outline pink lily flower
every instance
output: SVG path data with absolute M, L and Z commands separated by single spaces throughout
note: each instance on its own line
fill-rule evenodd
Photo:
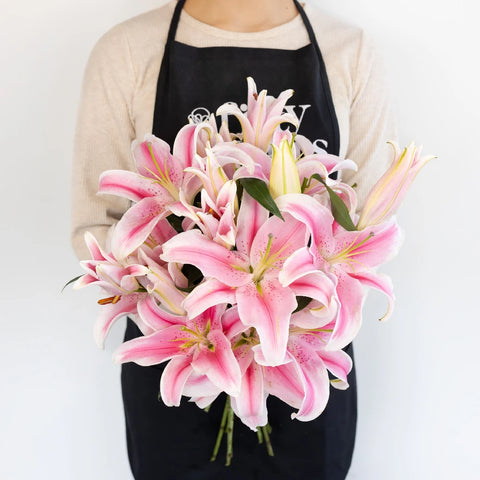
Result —
M 191 397 L 190 401 L 194 401 L 201 409 L 205 408 L 212 403 L 222 390 L 213 384 L 206 375 L 193 372 L 188 368 L 188 363 L 183 364 L 184 368 L 180 368 L 177 373 L 176 364 L 182 360 L 171 359 L 174 365 L 165 369 L 160 382 L 160 390 L 163 401 L 169 406 L 178 405 L 180 401 L 181 396 Z M 144 323 L 151 328 L 151 333 L 176 325 L 185 325 L 186 320 L 186 316 L 173 314 L 167 311 L 151 297 L 147 297 L 144 301 L 140 302 L 138 306 L 138 313 Z M 222 316 L 223 331 L 227 337 L 229 328 L 227 324 L 228 310 Z M 182 381 L 182 374 L 186 376 Z M 173 388 L 168 386 L 173 384 Z
M 303 329 L 295 325 L 295 313 L 292 317 L 288 346 L 288 355 L 291 362 L 275 367 L 264 367 L 267 391 L 298 410 L 291 417 L 301 421 L 310 421 L 318 417 L 324 410 L 328 402 L 330 384 L 336 388 L 348 389 L 347 376 L 352 367 L 352 359 L 342 350 L 328 352 L 325 348 L 329 341 L 333 327 L 333 322 L 321 328 L 313 329 Z M 327 371 L 328 370 L 338 378 L 330 382 Z M 262 362 L 261 358 L 257 356 L 257 361 Z
M 166 405 L 179 406 L 185 383 L 192 374 L 205 375 L 214 386 L 232 396 L 238 395 L 241 381 L 241 375 L 240 368 L 231 348 L 230 342 L 224 334 L 221 318 L 225 310 L 225 305 L 212 307 L 193 319 L 186 317 L 178 317 L 179 323 L 168 326 L 150 335 L 134 339 L 124 343 L 114 354 L 114 359 L 118 364 L 132 361 L 140 365 L 147 366 L 161 363 L 170 360 L 162 376 L 161 387 L 161 395 Z
M 177 138 L 176 150 L 183 154 L 180 158 L 170 152 L 170 148 L 168 144 L 152 135 L 146 135 L 144 142 L 133 142 L 132 149 L 138 173 L 115 170 L 111 170 L 103 173 L 100 178 L 99 193 L 115 194 L 136 202 L 124 215 L 118 224 L 112 242 L 112 251 L 117 258 L 123 258 L 127 256 L 142 244 L 148 237 L 159 221 L 166 217 L 169 213 L 166 207 L 179 199 L 179 190 L 183 187 L 186 195 L 193 197 L 195 192 L 198 188 L 198 184 L 186 181 L 183 170 L 191 160 L 187 153 L 191 148 L 193 126 L 189 130 L 183 129 Z
M 182 224 L 184 231 L 188 230 L 194 226 L 198 227 L 204 235 L 216 242 L 230 249 L 235 245 L 236 228 L 235 219 L 235 211 L 237 207 L 237 200 L 236 195 L 237 189 L 235 181 L 229 180 L 223 184 L 215 199 L 211 198 L 205 189 L 201 189 L 201 208 L 190 205 L 183 196 L 181 192 L 180 197 L 180 201 L 169 206 L 169 211 L 180 217 L 186 217 Z
M 254 158 L 250 155 L 251 150 L 243 148 L 244 144 L 237 144 L 230 142 L 228 143 L 221 143 L 212 148 L 208 144 L 205 150 L 206 154 L 203 158 L 198 155 L 195 157 L 196 165 L 185 169 L 185 171 L 198 177 L 209 197 L 215 201 L 222 187 L 226 182 L 246 177 L 259 176 L 262 180 L 264 177 L 262 169 L 264 165 L 259 166 L 256 162 L 259 153 L 264 156 L 259 160 L 265 162 L 265 156 L 267 163 L 266 163 L 268 170 L 271 163 L 269 157 L 263 152 L 255 147 Z
M 206 157 L 201 159 L 200 155 L 196 157 L 196 166 L 188 167 L 186 171 L 195 175 L 201 180 L 203 187 L 211 198 L 215 199 L 222 186 L 229 180 L 222 167 L 213 153 L 211 148 L 207 146 L 206 151 Z
M 298 313 L 293 314 L 289 334 L 286 362 L 274 367 L 267 364 L 261 350 L 259 337 L 254 328 L 246 329 L 241 321 L 236 308 L 229 310 L 231 317 L 236 317 L 232 323 L 232 327 L 227 335 L 230 339 L 242 372 L 242 382 L 239 395 L 231 400 L 232 407 L 239 418 L 254 431 L 260 426 L 264 426 L 268 419 L 266 400 L 270 393 L 298 410 L 292 417 L 302 421 L 312 420 L 320 415 L 328 402 L 330 383 L 337 388 L 348 388 L 347 375 L 353 366 L 350 357 L 343 351 L 326 351 L 325 347 L 333 329 L 333 323 L 314 329 L 302 329 L 295 324 Z M 327 370 L 339 378 L 329 381 Z
M 94 337 L 98 347 L 102 348 L 111 326 L 120 318 L 129 314 L 144 335 L 154 331 L 137 315 L 140 304 L 152 296 L 174 313 L 181 314 L 186 313 L 181 306 L 186 294 L 178 289 L 174 281 L 168 271 L 153 260 L 154 252 L 161 253 L 161 247 L 157 247 L 153 250 L 145 245 L 134 253 L 119 262 L 112 253 L 105 253 L 93 236 L 88 231 L 85 235 L 85 241 L 93 260 L 81 261 L 81 266 L 88 272 L 75 282 L 74 288 L 81 288 L 88 285 L 96 285 L 101 287 L 109 296 L 98 301 L 101 306 L 94 328 Z M 166 229 L 155 229 L 150 237 L 152 247 L 158 241 L 163 241 L 173 236 L 172 229 L 169 225 Z
M 143 265 L 135 256 L 130 256 L 125 263 L 118 262 L 112 254 L 105 253 L 92 234 L 86 232 L 85 241 L 93 260 L 80 261 L 80 264 L 87 272 L 74 283 L 73 288 L 78 289 L 90 285 L 97 285 L 107 292 L 108 297 L 102 299 L 97 302 L 101 305 L 94 327 L 94 338 L 97 345 L 102 349 L 109 330 L 116 320 L 126 315 L 131 315 L 141 331 L 148 332 L 148 328 L 136 315 L 138 302 L 148 296 L 138 278 L 144 276 L 148 273 L 148 268 Z
M 277 198 L 277 202 L 281 210 L 289 213 L 307 226 L 313 238 L 310 247 L 297 250 L 284 264 L 279 279 L 283 286 L 289 286 L 319 271 L 334 275 L 337 279 L 336 292 L 340 306 L 328 348 L 334 350 L 342 348 L 352 341 L 360 328 L 363 298 L 362 285 L 375 288 L 387 295 L 389 306 L 384 319 L 389 317 L 393 308 L 394 298 L 390 279 L 383 275 L 375 273 L 373 269 L 383 263 L 395 253 L 399 245 L 400 235 L 397 224 L 393 221 L 375 226 L 365 230 L 348 232 L 336 224 L 330 211 L 313 198 L 291 194 Z
M 284 222 L 276 217 L 268 217 L 268 212 L 244 192 L 243 198 L 238 216 L 237 251 L 231 251 L 211 241 L 196 231 L 192 231 L 181 233 L 164 244 L 161 258 L 165 261 L 193 264 L 202 271 L 206 280 L 192 291 L 184 302 L 184 307 L 190 316 L 196 316 L 207 308 L 218 303 L 237 304 L 242 323 L 247 327 L 255 327 L 261 341 L 263 354 L 271 366 L 284 363 L 291 314 L 297 306 L 294 289 L 281 285 L 278 280 L 278 274 L 287 258 L 294 252 L 307 244 L 308 236 L 304 224 L 287 215 Z M 331 283 L 324 274 L 318 273 L 316 285 L 309 285 L 309 293 L 319 300 L 329 303 L 332 290 L 329 287 Z
M 375 225 L 385 221 L 395 212 L 406 194 L 416 176 L 422 167 L 431 160 L 435 156 L 427 156 L 420 158 L 421 148 L 419 150 L 412 142 L 408 147 L 401 151 L 396 143 L 390 142 L 394 150 L 394 159 L 390 167 L 374 186 L 367 197 L 358 222 L 357 229 L 363 229 L 371 225 Z
M 267 90 L 262 90 L 258 95 L 255 82 L 251 77 L 247 77 L 248 91 L 247 114 L 245 115 L 236 105 L 229 103 L 224 104 L 217 109 L 216 115 L 234 115 L 239 121 L 241 125 L 243 134 L 243 142 L 249 143 L 267 151 L 270 145 L 272 136 L 274 132 L 281 123 L 288 122 L 298 127 L 298 118 L 294 115 L 282 113 L 284 107 L 287 101 L 293 94 L 293 90 L 286 90 L 280 94 L 278 98 L 267 96 Z
M 184 159 L 184 168 L 192 166 L 195 162 L 196 154 L 203 158 L 206 156 L 206 148 L 214 146 L 218 143 L 231 142 L 232 136 L 225 121 L 218 130 L 215 117 L 212 113 L 208 120 L 197 124 L 190 123 L 181 128 L 174 141 L 173 152 L 174 156 Z

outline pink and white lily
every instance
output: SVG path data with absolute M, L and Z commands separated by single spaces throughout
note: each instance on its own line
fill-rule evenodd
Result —
M 324 207 L 312 197 L 301 196 L 290 194 L 278 198 L 277 202 L 281 210 L 287 212 L 306 225 L 312 236 L 311 247 L 300 249 L 287 259 L 279 276 L 282 285 L 289 286 L 319 271 L 333 275 L 337 278 L 336 292 L 340 306 L 332 335 L 327 348 L 333 350 L 342 348 L 352 341 L 361 326 L 361 313 L 364 296 L 362 285 L 373 287 L 386 294 L 389 301 L 388 311 L 383 318 L 388 318 L 392 311 L 394 298 L 390 279 L 383 275 L 375 273 L 373 269 L 391 257 L 399 246 L 400 234 L 397 224 L 393 222 L 378 225 L 362 231 L 347 232 L 335 222 L 329 209 Z
M 248 93 L 247 112 L 246 116 L 235 104 L 227 103 L 218 108 L 216 114 L 219 115 L 234 115 L 239 121 L 241 125 L 243 134 L 243 142 L 257 146 L 266 152 L 269 148 L 273 133 L 281 123 L 290 123 L 295 126 L 298 126 L 298 118 L 294 115 L 282 112 L 287 101 L 293 94 L 293 90 L 289 89 L 284 91 L 276 98 L 267 95 L 267 90 L 262 90 L 258 95 L 255 82 L 250 76 L 247 80 L 248 84 Z
M 420 157 L 421 149 L 419 149 L 412 143 L 402 151 L 396 143 L 391 142 L 394 152 L 394 159 L 390 167 L 374 186 L 366 199 L 365 204 L 361 212 L 357 227 L 359 229 L 363 229 L 369 226 L 378 224 L 387 220 L 394 214 L 406 194 L 417 174 L 423 166 L 435 157 L 431 156 Z
M 184 306 L 190 316 L 196 316 L 210 306 L 223 302 L 237 305 L 241 321 L 247 327 L 254 327 L 258 333 L 263 354 L 270 365 L 277 365 L 284 362 L 291 314 L 297 306 L 294 289 L 280 284 L 278 280 L 278 273 L 286 259 L 295 251 L 305 246 L 309 238 L 304 224 L 287 215 L 284 222 L 276 217 L 268 217 L 268 212 L 244 192 L 238 220 L 237 251 L 231 251 L 213 242 L 195 231 L 181 233 L 166 243 L 163 247 L 162 259 L 169 262 L 190 263 L 200 269 L 207 279 L 185 299 Z M 333 289 L 330 280 L 318 272 L 316 285 L 309 285 L 309 294 L 321 301 L 330 302 Z
M 117 225 L 112 241 L 112 250 L 117 258 L 125 258 L 146 240 L 159 221 L 166 217 L 169 213 L 167 207 L 174 202 L 179 200 L 179 192 L 182 188 L 186 196 L 192 198 L 199 187 L 198 182 L 187 181 L 183 169 L 190 165 L 193 145 L 196 130 L 194 126 L 189 126 L 181 131 L 175 145 L 175 149 L 181 156 L 172 155 L 168 144 L 152 135 L 146 135 L 143 142 L 133 142 L 132 151 L 138 173 L 112 170 L 103 173 L 100 178 L 99 193 L 115 194 L 136 202 L 124 215 Z
M 290 328 L 286 359 L 283 364 L 276 366 L 269 366 L 261 352 L 259 335 L 253 328 L 245 329 L 239 317 L 230 336 L 234 353 L 238 360 L 242 373 L 242 382 L 240 394 L 231 400 L 234 411 L 241 420 L 253 430 L 267 423 L 267 411 L 266 400 L 270 393 L 298 410 L 292 417 L 302 421 L 312 420 L 320 415 L 328 402 L 330 383 L 337 388 L 348 388 L 347 376 L 352 367 L 351 358 L 343 351 L 326 351 L 325 347 L 333 329 L 333 323 L 314 329 L 303 329 L 295 324 L 296 314 L 293 314 Z M 329 381 L 327 370 L 338 378 Z M 230 312 L 235 316 L 235 307 Z
M 193 319 L 178 316 L 178 323 L 162 329 L 150 335 L 134 339 L 124 343 L 114 354 L 115 362 L 123 363 L 132 361 L 140 365 L 147 366 L 161 363 L 170 360 L 162 376 L 161 387 L 162 398 L 166 405 L 179 405 L 186 382 L 192 374 L 205 375 L 214 386 L 232 396 L 238 395 L 240 389 L 241 379 L 240 368 L 231 348 L 230 342 L 224 333 L 221 318 L 225 310 L 225 305 L 219 305 L 209 309 Z M 210 388 L 206 393 L 212 393 Z
M 145 298 L 146 294 L 139 279 L 150 271 L 134 256 L 129 257 L 126 262 L 121 263 L 111 254 L 104 252 L 93 235 L 86 231 L 85 242 L 93 259 L 80 262 L 81 266 L 88 272 L 75 282 L 73 288 L 78 289 L 90 285 L 96 285 L 102 288 L 108 296 L 98 301 L 101 306 L 94 327 L 94 339 L 99 347 L 103 348 L 106 337 L 111 327 L 116 320 L 126 315 L 132 315 L 141 331 L 145 332 L 149 330 L 136 315 L 138 302 Z
M 201 189 L 201 207 L 192 206 L 186 201 L 181 192 L 180 201 L 169 206 L 170 212 L 180 217 L 185 217 L 181 225 L 185 231 L 190 229 L 195 226 L 199 228 L 202 233 L 210 239 L 228 248 L 232 248 L 235 244 L 236 226 L 235 221 L 235 211 L 237 207 L 237 202 L 236 195 L 237 189 L 235 181 L 229 180 L 223 184 L 215 199 L 211 198 L 205 189 Z

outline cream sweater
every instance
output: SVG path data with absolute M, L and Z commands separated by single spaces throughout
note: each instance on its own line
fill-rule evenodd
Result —
M 129 145 L 136 138 L 142 141 L 145 134 L 151 132 L 157 80 L 169 26 L 176 2 L 172 1 L 164 6 L 131 19 L 114 27 L 99 40 L 91 53 L 85 73 L 78 116 L 74 150 L 72 204 L 72 243 L 77 256 L 84 259 L 89 257 L 83 238 L 84 231 L 90 231 L 102 244 L 111 225 L 118 221 L 129 206 L 129 201 L 110 195 L 97 195 L 99 174 L 108 169 L 135 170 Z M 305 10 L 313 28 L 324 59 L 340 130 L 340 155 L 354 160 L 359 166 L 359 172 L 343 175 L 343 180 L 351 184 L 356 182 L 360 205 L 370 188 L 386 169 L 391 160 L 391 151 L 386 141 L 396 138 L 381 64 L 374 49 L 361 30 L 346 24 L 307 4 Z M 200 22 L 183 11 L 180 20 L 176 36 L 177 41 L 197 47 L 224 46 L 293 49 L 301 48 L 309 43 L 308 34 L 299 15 L 286 24 L 261 32 L 241 33 L 222 30 Z

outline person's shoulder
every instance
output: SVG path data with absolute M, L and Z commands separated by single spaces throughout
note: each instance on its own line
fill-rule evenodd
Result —
M 341 67 L 343 71 L 349 71 L 351 75 L 356 74 L 360 71 L 369 71 L 373 65 L 381 64 L 381 58 L 372 36 L 361 27 L 340 18 L 322 9 L 307 3 L 306 11 L 315 33 L 316 38 L 319 44 L 327 66 L 331 68 L 334 65 Z
M 305 11 L 314 29 L 319 29 L 320 27 L 325 34 L 330 34 L 334 33 L 343 37 L 357 37 L 362 35 L 363 30 L 358 26 L 348 22 L 337 16 L 315 5 L 308 3 L 305 7 Z
M 141 14 L 127 20 L 115 26 L 124 32 L 130 40 L 138 44 L 150 42 L 154 39 L 166 39 L 171 20 L 177 1 L 173 0 L 160 7 L 155 9 Z
M 335 50 L 340 48 L 344 51 L 358 52 L 361 48 L 373 48 L 373 43 L 371 37 L 365 32 L 363 28 L 347 21 L 330 13 L 323 9 L 311 4 L 307 4 L 305 10 L 315 32 L 318 42 L 330 46 Z
M 160 48 L 165 44 L 172 15 L 175 7 L 176 1 L 172 0 L 163 6 L 147 12 L 135 16 L 115 25 L 100 37 L 93 48 L 92 56 L 111 57 L 123 57 L 127 50 L 129 55 L 134 57 L 138 52 L 147 51 Z

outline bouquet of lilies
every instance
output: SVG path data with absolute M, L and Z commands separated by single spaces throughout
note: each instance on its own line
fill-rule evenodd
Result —
M 399 246 L 399 227 L 392 216 L 418 171 L 431 157 L 420 158 L 414 144 L 401 151 L 395 144 L 393 165 L 375 185 L 358 213 L 355 189 L 341 181 L 341 170 L 357 168 L 354 162 L 334 156 L 313 145 L 307 138 L 282 129 L 280 124 L 298 126 L 298 118 L 282 111 L 293 90 L 286 90 L 274 99 L 264 90 L 258 93 L 254 81 L 249 77 L 247 113 L 228 102 L 217 110 L 217 115 L 235 115 L 243 131 L 232 135 L 225 123 L 218 129 L 213 115 L 207 122 L 185 125 L 178 133 L 172 151 L 167 143 L 151 135 L 131 145 L 138 172 L 112 170 L 101 174 L 99 193 L 123 196 L 134 203 L 114 228 L 108 252 L 103 250 L 91 233 L 84 236 L 92 258 L 81 263 L 86 273 L 75 281 L 74 288 L 95 284 L 106 292 L 95 327 L 95 340 L 101 347 L 113 322 L 126 315 L 133 319 L 144 336 L 125 342 L 114 354 L 115 362 L 133 362 L 145 366 L 168 362 L 161 376 L 160 395 L 166 406 L 179 406 L 183 395 L 205 409 L 224 391 L 228 396 L 213 459 L 225 429 L 228 433 L 227 465 L 232 455 L 231 434 L 235 414 L 264 440 L 271 455 L 266 397 L 273 394 L 296 410 L 291 417 L 305 422 L 317 418 L 327 405 L 330 385 L 341 390 L 348 387 L 347 378 L 353 360 L 341 349 L 353 340 L 361 325 L 365 287 L 372 287 L 386 294 L 389 304 L 385 319 L 391 314 L 393 303 L 392 281 L 375 269 L 393 255 Z

